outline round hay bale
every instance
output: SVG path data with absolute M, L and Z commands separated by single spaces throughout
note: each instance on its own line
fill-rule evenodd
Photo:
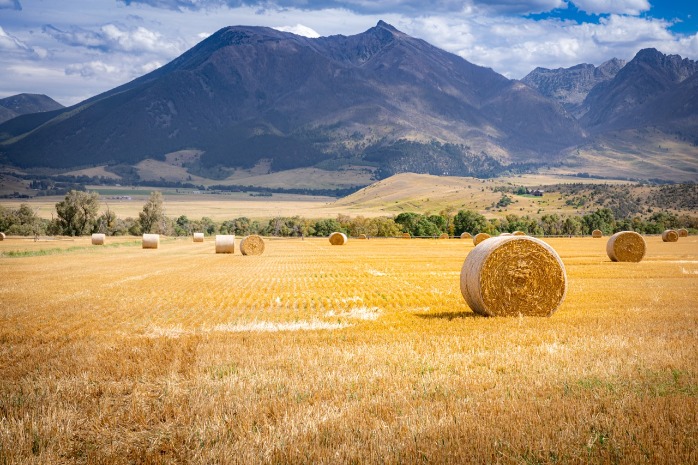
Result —
M 225 253 L 230 254 L 234 253 L 235 245 L 235 235 L 215 235 L 215 253 Z
M 498 235 L 500 236 L 505 236 L 503 237 L 512 236 L 512 233 L 507 232 L 503 232 Z
M 241 240 L 240 245 L 240 250 L 243 255 L 260 255 L 264 252 L 265 246 L 264 241 L 261 236 L 257 235 L 248 235 Z
M 519 230 L 512 232 L 512 235 L 517 236 L 526 236 L 526 233 L 522 231 L 517 231 Z
M 105 241 L 105 234 L 101 233 L 95 233 L 91 235 L 91 241 L 92 245 L 104 245 Z
M 603 232 L 597 229 L 592 231 L 592 237 L 595 238 L 599 238 L 603 237 Z
M 411 239 L 411 234 L 406 232 L 402 234 L 402 238 L 405 239 Z
M 3 241 L 6 237 L 5 233 L 4 232 L 0 232 L 0 241 Z
M 204 242 L 204 233 L 200 232 L 195 232 L 193 235 L 193 242 Z
M 329 242 L 333 245 L 344 245 L 346 244 L 348 240 L 347 236 L 343 233 L 339 232 L 333 232 L 329 237 Z
M 446 233 L 442 233 L 439 237 L 439 239 L 449 239 L 449 235 Z
M 358 239 L 368 239 L 367 235 L 365 234 L 360 234 L 358 237 Z
M 689 230 L 681 228 L 683 229 L 678 229 L 677 231 L 679 235 L 679 237 L 688 237 L 688 231 Z
M 526 236 L 509 236 L 492 238 L 475 247 L 466 258 L 461 271 L 460 282 L 461 293 L 472 310 L 476 313 L 487 316 L 551 316 L 558 308 L 564 299 L 567 289 L 567 278 L 565 268 L 559 256 L 552 247 L 538 239 Z
M 607 254 L 612 261 L 617 262 L 640 262 L 643 258 L 646 252 L 646 245 L 642 236 L 636 232 L 630 231 L 621 231 L 611 236 L 608 241 L 606 246 Z
M 159 246 L 160 238 L 160 234 L 143 234 L 142 239 L 142 249 L 157 249 Z
M 470 239 L 472 237 L 470 233 L 466 232 L 464 232 L 460 235 L 460 239 Z
M 491 237 L 489 234 L 485 233 L 479 233 L 473 238 L 473 242 L 476 246 L 485 240 L 490 238 Z
M 663 231 L 662 236 L 663 243 L 664 242 L 677 242 L 679 238 L 679 233 L 675 230 L 670 229 Z

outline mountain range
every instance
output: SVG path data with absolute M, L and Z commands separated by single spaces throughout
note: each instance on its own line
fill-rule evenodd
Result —
M 545 166 L 573 169 L 614 164 L 612 157 L 603 162 L 604 146 L 642 140 L 633 150 L 654 160 L 656 167 L 643 175 L 640 161 L 635 165 L 641 177 L 660 177 L 665 155 L 643 150 L 642 145 L 671 140 L 685 162 L 674 177 L 681 180 L 696 178 L 698 171 L 698 63 L 651 49 L 642 50 L 628 63 L 614 58 L 598 67 L 586 64 L 559 70 L 536 69 L 519 82 L 407 35 L 381 20 L 376 26 L 358 35 L 308 38 L 263 27 L 240 26 L 223 28 L 168 64 L 126 84 L 67 108 L 49 108 L 22 114 L 0 124 L 0 162 L 24 168 L 43 167 L 65 170 L 78 167 L 135 165 L 146 159 L 165 160 L 169 153 L 194 153 L 187 166 L 192 172 L 207 173 L 266 166 L 273 172 L 311 166 L 331 170 L 360 166 L 370 167 L 380 177 L 407 171 L 435 174 L 488 176 Z

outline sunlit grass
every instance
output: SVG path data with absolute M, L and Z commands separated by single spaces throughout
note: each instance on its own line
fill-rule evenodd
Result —
M 58 248 L 55 243 L 8 240 L 0 243 L 0 440 L 0 463 L 416 463 L 696 463 L 698 459 L 698 239 L 691 237 L 672 244 L 647 236 L 648 254 L 641 263 L 611 263 L 605 253 L 605 239 L 549 239 L 568 269 L 569 289 L 565 302 L 551 318 L 484 318 L 473 315 L 459 293 L 460 268 L 473 242 L 456 240 L 351 240 L 346 246 L 331 246 L 326 239 L 268 240 L 263 256 L 215 255 L 213 241 L 169 240 L 155 250 L 142 250 L 136 238 L 121 238 L 126 247 L 89 246 L 89 237 L 61 244 L 63 252 L 42 256 L 39 251 Z M 12 250 L 32 252 L 29 256 L 5 257 Z

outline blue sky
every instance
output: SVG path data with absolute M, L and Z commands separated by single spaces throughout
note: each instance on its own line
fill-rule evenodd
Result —
M 445 0 L 100 0 L 0 0 L 0 98 L 24 92 L 46 94 L 65 105 L 71 105 L 136 78 L 170 61 L 220 28 L 232 25 L 268 26 L 308 36 L 349 35 L 364 32 L 382 19 L 409 35 L 420 38 L 476 64 L 489 67 L 510 78 L 520 79 L 536 67 L 555 68 L 587 63 L 598 65 L 611 58 L 631 59 L 642 48 L 654 47 L 662 52 L 698 60 L 698 0 Z

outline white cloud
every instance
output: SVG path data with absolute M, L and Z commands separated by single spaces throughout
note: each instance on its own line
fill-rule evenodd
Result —
M 91 78 L 108 74 L 113 75 L 121 72 L 121 70 L 117 67 L 101 61 L 92 61 L 84 63 L 71 64 L 66 67 L 65 71 L 66 75 L 79 75 L 83 77 Z
M 582 11 L 592 14 L 615 14 L 632 15 L 637 16 L 644 12 L 649 11 L 651 7 L 648 0 L 572 0 L 575 5 Z
M 21 41 L 12 35 L 8 33 L 0 26 L 0 50 L 12 51 L 15 50 L 26 51 L 30 51 L 30 47 L 29 47 Z
M 320 34 L 313 30 L 314 29 L 308 27 L 301 24 L 298 24 L 294 26 L 282 26 L 274 27 L 274 29 L 284 32 L 287 32 L 302 36 L 311 38 L 315 38 L 320 37 Z

